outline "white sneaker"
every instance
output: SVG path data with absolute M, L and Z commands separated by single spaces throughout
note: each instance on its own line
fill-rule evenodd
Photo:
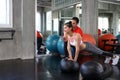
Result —
M 120 57 L 117 55 L 113 55 L 112 61 L 112 65 L 116 65 L 118 62 Z
M 110 63 L 111 57 L 106 57 L 104 63 Z

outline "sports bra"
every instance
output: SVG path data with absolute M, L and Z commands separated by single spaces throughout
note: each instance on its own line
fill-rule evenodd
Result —
M 69 35 L 68 38 L 68 39 L 70 43 L 71 44 L 69 45 L 76 46 L 76 39 L 75 41 L 76 37 L 75 33 L 74 32 L 72 39 Z M 80 43 L 80 45 L 84 42 L 81 40 Z

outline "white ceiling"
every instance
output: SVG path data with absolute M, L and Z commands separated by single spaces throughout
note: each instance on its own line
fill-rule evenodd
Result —
M 37 0 L 37 6 L 42 7 L 51 7 L 51 1 L 53 0 Z M 101 2 L 105 3 L 116 4 L 120 5 L 120 0 L 98 0 Z
M 37 6 L 42 7 L 51 7 L 51 0 L 37 0 Z
M 100 2 L 113 4 L 120 5 L 120 0 L 99 0 Z

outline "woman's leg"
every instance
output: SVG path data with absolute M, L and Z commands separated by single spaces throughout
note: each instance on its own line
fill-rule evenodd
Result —
M 64 49 L 65 57 L 68 57 L 67 45 L 67 42 L 64 42 Z
M 101 54 L 112 57 L 113 55 L 114 54 L 109 54 L 109 52 L 106 52 L 95 46 L 91 43 L 89 42 L 83 42 L 86 44 L 86 48 L 83 50 L 90 52 L 94 54 L 100 54 L 101 56 Z
M 112 65 L 116 65 L 117 64 L 119 60 L 119 56 L 117 55 L 115 55 L 112 53 L 104 51 L 98 48 L 92 44 L 88 42 L 85 42 L 86 46 L 87 47 L 83 50 L 90 52 L 94 54 L 100 54 L 106 56 L 111 57 L 113 61 L 112 64 Z M 106 62 L 109 62 L 110 61 L 110 58 L 108 59 L 109 61 Z

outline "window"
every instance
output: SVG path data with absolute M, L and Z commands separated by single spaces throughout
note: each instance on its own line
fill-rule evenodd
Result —
M 120 34 L 120 18 L 119 21 L 118 31 Z
M 59 32 L 58 26 L 59 26 L 58 20 L 59 22 L 58 18 L 54 18 L 56 19 L 53 19 L 53 32 L 57 34 L 57 32 Z
M 46 29 L 47 31 L 51 31 L 52 29 L 52 13 L 53 12 L 49 11 L 45 14 L 47 15 L 46 20 Z
M 109 24 L 108 17 L 99 17 L 98 20 L 98 29 L 99 29 L 103 31 L 108 30 L 109 26 Z
M 65 8 L 61 10 L 61 17 L 71 17 L 75 14 L 73 13 L 74 11 L 74 7 L 72 6 Z
M 41 31 L 41 26 L 40 28 L 41 20 L 40 12 L 37 12 L 36 15 L 36 29 L 37 31 Z
M 12 0 L 0 0 L 0 28 L 12 28 Z

